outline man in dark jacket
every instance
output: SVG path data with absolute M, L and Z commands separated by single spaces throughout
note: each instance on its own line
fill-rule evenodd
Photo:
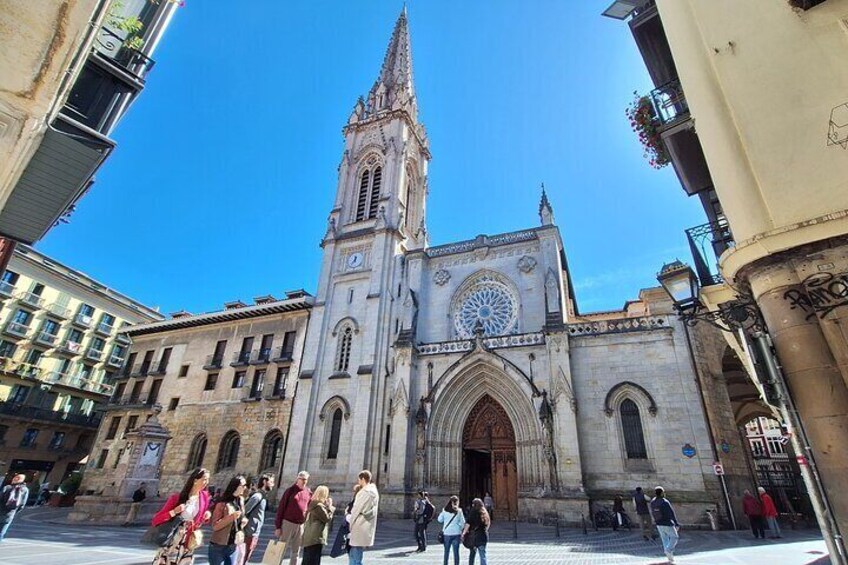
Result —
M 130 508 L 123 524 L 123 526 L 130 526 L 135 522 L 141 507 L 142 502 L 145 500 L 147 495 L 146 490 L 146 483 L 142 482 L 139 486 L 139 488 L 135 490 L 132 496 L 132 501 Z
M 281 541 L 286 542 L 286 550 L 291 549 L 290 565 L 297 565 L 303 530 L 306 514 L 312 494 L 311 490 L 306 486 L 309 478 L 309 473 L 305 471 L 300 471 L 294 484 L 287 488 L 282 497 L 276 513 L 275 528 L 275 536 Z
M 415 509 L 413 515 L 415 526 L 415 535 L 418 547 L 417 552 L 422 552 L 426 551 L 427 545 L 427 537 L 426 532 L 428 524 L 432 520 L 435 508 L 430 501 L 426 491 L 418 491 L 419 499 L 416 503 Z
M 243 564 L 247 564 L 258 544 L 261 531 L 264 524 L 266 505 L 267 507 L 267 493 L 274 488 L 275 478 L 269 474 L 262 474 L 259 479 L 255 490 L 246 501 L 245 506 L 245 517 L 249 520 L 244 528 L 245 540 L 245 552 Z
M 642 487 L 636 487 L 633 497 L 633 503 L 640 522 L 642 534 L 645 540 L 655 539 L 651 522 L 649 505 L 650 501 L 644 493 Z
M 30 492 L 24 482 L 26 477 L 22 474 L 17 474 L 12 479 L 9 485 L 4 486 L 0 497 L 0 542 L 2 542 L 15 516 L 20 510 L 26 506 Z
M 655 498 L 651 500 L 650 507 L 651 515 L 658 529 L 666 557 L 670 563 L 674 564 L 674 557 L 673 553 L 678 541 L 679 537 L 678 533 L 679 525 L 672 507 L 670 503 L 665 497 L 664 489 L 658 485 L 655 489 Z

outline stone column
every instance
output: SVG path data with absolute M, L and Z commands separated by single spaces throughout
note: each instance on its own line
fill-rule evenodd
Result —
M 158 420 L 159 407 L 146 422 L 127 434 L 128 446 L 131 446 L 125 475 L 120 481 L 118 495 L 123 498 L 130 497 L 142 482 L 146 484 L 147 492 L 154 496 L 158 491 L 161 465 L 167 442 L 171 437 L 168 431 Z
M 802 308 L 794 307 L 792 297 L 805 294 L 805 288 L 789 260 L 778 264 L 750 269 L 748 279 L 769 330 L 791 394 L 808 436 L 813 454 L 830 504 L 841 532 L 848 532 L 848 452 L 844 448 L 848 430 L 848 392 L 836 361 L 815 315 L 811 316 Z

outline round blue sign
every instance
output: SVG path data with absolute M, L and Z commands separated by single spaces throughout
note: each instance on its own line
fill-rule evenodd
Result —
M 729 443 L 725 440 L 723 440 L 720 446 L 721 450 L 725 453 L 729 453 L 731 449 L 731 447 Z
M 696 450 L 691 444 L 687 443 L 682 447 L 682 451 L 683 455 L 689 458 L 693 458 L 696 454 Z

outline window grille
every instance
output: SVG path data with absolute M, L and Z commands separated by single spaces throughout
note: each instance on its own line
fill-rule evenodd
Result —
M 639 410 L 637 405 L 630 399 L 625 399 L 620 406 L 621 423 L 624 436 L 626 453 L 628 459 L 647 459 L 647 454 Z
M 332 420 L 329 444 L 327 454 L 327 459 L 335 460 L 338 456 L 342 419 L 342 410 L 338 408 L 334 411 Z
M 380 195 L 382 171 L 381 167 L 375 167 L 373 178 L 370 199 L 370 203 L 368 217 L 372 218 L 376 217 L 378 209 L 378 203 Z
M 368 198 L 368 190 L 370 175 L 370 171 L 367 170 L 363 172 L 360 183 L 356 213 L 356 221 L 360 221 L 365 219 L 366 209 Z

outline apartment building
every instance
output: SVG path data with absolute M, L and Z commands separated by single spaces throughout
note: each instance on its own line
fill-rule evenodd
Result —
M 101 416 L 99 411 L 109 399 L 113 389 L 112 381 L 124 364 L 130 345 L 127 335 L 118 331 L 124 326 L 163 319 L 158 312 L 26 246 L 18 245 L 0 282 L 0 463 L 4 474 L 25 473 L 30 477 L 38 471 L 40 481 L 55 485 L 83 463 L 92 445 Z

